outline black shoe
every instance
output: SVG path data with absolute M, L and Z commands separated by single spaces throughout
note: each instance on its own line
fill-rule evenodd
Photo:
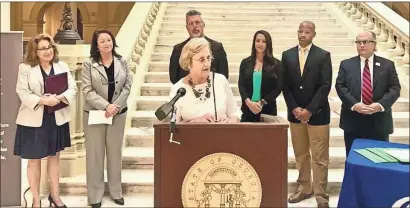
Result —
M 23 194 L 23 196 L 25 203 L 25 208 L 27 208 L 27 201 L 25 196 L 26 194 L 30 189 L 30 188 L 31 187 L 27 188 Z M 40 208 L 41 208 L 41 199 L 40 201 Z M 34 208 L 34 204 L 32 204 L 32 208 Z
M 120 205 L 124 205 L 125 201 L 124 203 L 124 198 L 119 198 L 121 199 L 114 199 L 114 203 Z
M 31 187 L 27 188 L 23 194 L 23 198 L 25 202 L 25 208 L 27 208 L 27 201 L 25 196 L 26 194 L 30 189 L 30 188 Z
M 100 208 L 101 206 L 101 202 L 95 204 L 91 204 L 91 207 L 94 208 Z
M 49 194 L 48 199 L 50 203 L 49 207 L 53 207 L 52 206 L 53 203 L 54 207 L 59 208 L 67 208 L 67 206 L 65 204 L 61 206 L 58 206 L 54 201 L 51 195 L 52 194 Z

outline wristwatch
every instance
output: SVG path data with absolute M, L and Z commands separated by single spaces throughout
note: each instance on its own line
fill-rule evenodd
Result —
M 266 101 L 262 99 L 261 101 L 260 101 L 262 106 L 266 105 L 268 103 Z

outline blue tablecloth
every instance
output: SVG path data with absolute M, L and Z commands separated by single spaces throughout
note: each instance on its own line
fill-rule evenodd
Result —
M 410 167 L 409 164 L 392 163 L 374 163 L 356 152 L 352 149 L 359 149 L 377 147 L 400 148 L 409 148 L 409 145 L 370 140 L 366 139 L 356 139 L 353 144 L 346 162 L 345 172 L 338 203 L 338 208 L 355 207 L 362 208 L 387 207 L 385 208 L 391 207 L 399 200 L 404 201 L 403 207 L 407 207 L 409 203 L 408 197 L 410 196 L 409 185 L 410 187 L 409 172 Z

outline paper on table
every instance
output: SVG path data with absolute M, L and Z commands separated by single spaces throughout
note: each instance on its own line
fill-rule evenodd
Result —
M 409 152 L 410 154 L 410 149 L 398 148 L 387 148 L 383 150 L 385 151 L 385 152 L 395 158 L 401 162 L 404 162 L 409 163 L 410 161 L 410 157 Z
M 388 162 L 388 161 L 377 155 L 366 149 L 357 149 L 353 150 L 355 151 L 363 156 L 368 159 L 375 163 L 379 163 Z
M 105 111 L 101 110 L 90 110 L 89 112 L 89 116 L 88 123 L 89 125 L 100 124 L 107 124 L 112 125 L 112 116 L 107 118 L 105 116 Z
M 383 150 L 386 148 L 365 148 L 369 151 L 377 155 L 382 158 L 388 162 L 400 162 L 397 159 L 391 156 Z

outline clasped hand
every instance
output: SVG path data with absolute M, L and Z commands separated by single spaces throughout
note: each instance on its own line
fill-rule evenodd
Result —
M 298 107 L 292 110 L 293 115 L 294 113 L 295 118 L 299 120 L 303 123 L 307 123 L 312 115 L 312 113 L 310 111 L 306 109 L 302 109 L 301 107 Z
M 114 116 L 118 113 L 120 106 L 116 104 L 110 104 L 106 107 L 105 112 L 106 110 L 105 115 L 106 118 L 113 116 Z
M 261 112 L 262 110 L 262 106 L 260 101 L 258 102 L 254 102 L 249 99 L 248 98 L 245 102 L 249 109 L 255 114 L 257 114 Z
M 353 111 L 355 111 L 362 114 L 370 115 L 374 113 L 380 112 L 382 110 L 380 106 L 381 105 L 377 103 L 373 103 L 369 105 L 366 105 L 362 103 L 358 103 L 354 106 Z
M 47 94 L 42 95 L 41 98 L 42 104 L 48 106 L 52 107 L 60 103 L 61 102 L 60 100 L 62 95 L 60 95 L 45 93 Z

